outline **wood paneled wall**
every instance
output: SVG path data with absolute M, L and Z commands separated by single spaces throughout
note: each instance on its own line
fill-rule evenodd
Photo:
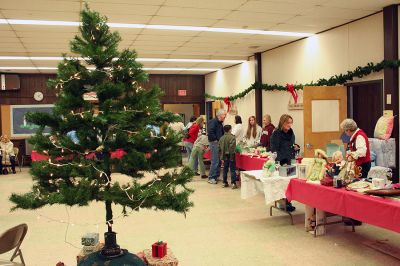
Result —
M 17 90 L 0 91 L 0 105 L 13 105 L 36 104 L 50 104 L 54 103 L 56 99 L 55 92 L 47 87 L 47 79 L 56 77 L 55 75 L 47 74 L 20 74 L 20 79 L 21 89 Z M 39 91 L 43 93 L 44 97 L 42 101 L 38 102 L 34 100 L 33 96 L 36 91 Z
M 201 112 L 204 115 L 205 87 L 205 77 L 202 75 L 161 75 L 153 74 L 149 76 L 149 81 L 143 85 L 146 89 L 156 84 L 165 91 L 165 95 L 161 98 L 161 102 L 165 104 L 179 104 L 196 103 L 200 104 Z M 186 90 L 187 94 L 186 96 L 178 96 L 178 90 Z

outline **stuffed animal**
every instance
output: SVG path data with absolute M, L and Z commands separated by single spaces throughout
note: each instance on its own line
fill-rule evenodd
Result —
M 313 181 L 317 181 L 322 180 L 325 175 L 327 162 L 327 157 L 326 153 L 322 150 L 320 149 L 316 149 L 315 152 L 315 156 L 313 161 L 309 168 L 309 170 L 307 176 L 307 180 Z
M 263 168 L 263 173 L 265 177 L 271 177 L 275 171 L 276 169 L 276 165 L 275 161 L 276 157 L 276 153 L 274 153 L 268 156 L 269 160 L 268 161 L 264 163 Z

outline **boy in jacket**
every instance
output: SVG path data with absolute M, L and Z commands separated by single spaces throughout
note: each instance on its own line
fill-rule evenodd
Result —
M 236 137 L 231 132 L 232 127 L 230 125 L 226 125 L 223 127 L 225 134 L 220 138 L 219 143 L 219 154 L 220 160 L 224 162 L 223 183 L 224 188 L 229 186 L 227 181 L 227 177 L 229 169 L 231 173 L 231 183 L 232 189 L 237 189 L 236 180 L 236 164 L 235 157 L 236 141 Z

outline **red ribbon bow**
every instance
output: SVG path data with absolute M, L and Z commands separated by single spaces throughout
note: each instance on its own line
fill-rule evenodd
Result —
M 287 90 L 289 92 L 290 92 L 294 100 L 294 103 L 297 104 L 298 95 L 293 84 L 286 84 Z
M 231 107 L 231 103 L 229 99 L 229 97 L 225 97 L 224 99 L 224 103 L 228 106 L 228 111 L 227 111 L 229 114 Z

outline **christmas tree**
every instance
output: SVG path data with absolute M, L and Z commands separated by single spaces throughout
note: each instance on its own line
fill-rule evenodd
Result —
M 159 99 L 163 92 L 157 86 L 145 90 L 140 86 L 148 79 L 148 75 L 142 70 L 142 65 L 136 61 L 136 52 L 131 50 L 118 51 L 118 45 L 121 39 L 117 32 L 110 32 L 106 18 L 86 7 L 81 13 L 82 24 L 79 29 L 80 33 L 70 43 L 71 50 L 78 58 L 65 58 L 58 66 L 57 78 L 48 81 L 48 86 L 55 89 L 58 97 L 52 114 L 42 113 L 29 113 L 26 120 L 41 127 L 30 140 L 36 151 L 49 156 L 48 161 L 34 162 L 30 171 L 34 181 L 32 191 L 23 195 L 12 194 L 10 199 L 15 205 L 12 209 L 36 209 L 46 205 L 61 204 L 72 206 L 86 206 L 92 201 L 105 201 L 106 221 L 110 233 L 113 221 L 112 204 L 122 205 L 124 215 L 129 210 L 139 210 L 139 208 L 152 208 L 162 210 L 171 210 L 185 214 L 193 204 L 189 200 L 189 196 L 193 191 L 186 186 L 193 176 L 193 172 L 185 167 L 180 170 L 176 168 L 181 159 L 179 144 L 181 136 L 167 130 L 160 133 L 157 129 L 164 127 L 166 122 L 177 122 L 180 118 L 171 113 L 161 111 Z M 119 182 L 110 176 L 115 172 L 129 176 L 128 182 Z M 97 95 L 97 102 L 84 100 L 87 93 Z M 144 173 L 153 175 L 152 179 L 144 182 Z M 106 237 L 115 239 L 115 233 Z

